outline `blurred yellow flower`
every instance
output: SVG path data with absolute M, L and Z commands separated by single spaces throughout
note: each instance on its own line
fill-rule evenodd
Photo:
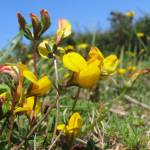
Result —
M 122 68 L 118 68 L 117 70 L 117 74 L 120 75 L 124 75 L 126 73 L 126 69 Z
M 82 43 L 77 45 L 77 49 L 81 49 L 80 50 L 88 48 L 90 46 L 86 43 Z
M 80 131 L 82 127 L 83 121 L 79 113 L 77 112 L 75 112 L 70 118 L 68 124 L 67 125 L 63 124 L 61 124 L 57 125 L 57 129 L 58 131 L 62 131 L 68 136 L 77 136 Z
M 135 16 L 135 12 L 133 11 L 128 11 L 125 15 L 128 17 L 134 17 Z
M 135 71 L 136 71 L 137 67 L 136 69 L 136 66 L 128 66 L 128 70 L 132 72 Z
M 142 32 L 137 32 L 136 34 L 138 38 L 140 38 L 144 37 L 144 33 Z
M 71 25 L 69 21 L 65 19 L 60 19 L 58 22 L 57 38 L 57 42 L 58 42 L 67 37 L 71 34 Z
M 73 45 L 68 45 L 64 47 L 65 52 L 66 51 L 70 50 L 74 50 L 75 49 Z
M 31 97 L 26 98 L 25 102 L 24 102 L 22 107 L 17 107 L 14 112 L 15 113 L 22 112 L 26 112 L 28 116 L 29 115 L 30 115 L 32 111 L 34 103 L 34 101 L 35 97 L 33 96 Z M 39 112 L 40 114 L 41 108 L 41 104 L 39 100 L 37 100 L 37 101 L 34 114 L 36 116 Z
M 100 74 L 100 70 L 98 66 L 100 64 L 97 64 L 94 62 L 89 63 L 79 54 L 75 52 L 71 52 L 66 54 L 63 56 L 63 62 L 65 67 L 74 72 L 75 72 L 74 75 L 74 79 L 76 83 L 80 86 L 84 88 L 90 88 L 94 86 L 98 82 Z

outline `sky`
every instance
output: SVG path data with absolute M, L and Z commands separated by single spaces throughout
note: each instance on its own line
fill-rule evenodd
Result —
M 25 17 L 30 24 L 30 20 L 29 15 L 31 12 L 39 16 L 40 16 L 40 13 L 39 13 L 41 9 L 46 9 L 48 10 L 51 17 L 52 26 L 51 26 L 50 30 L 48 30 L 47 34 L 53 33 L 56 31 L 57 27 L 57 23 L 59 18 L 63 18 L 68 19 L 71 23 L 75 31 L 83 31 L 86 29 L 93 30 L 93 31 L 97 28 L 104 30 L 108 29 L 110 24 L 108 19 L 111 11 L 126 12 L 131 10 L 136 12 L 136 19 L 142 16 L 146 13 L 146 14 L 150 14 L 150 0 L 1 0 L 0 11 L 0 48 L 4 47 L 17 33 L 18 31 L 18 24 L 16 14 L 17 12 L 21 12 Z

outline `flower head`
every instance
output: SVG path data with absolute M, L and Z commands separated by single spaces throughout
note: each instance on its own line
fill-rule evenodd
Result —
M 115 72 L 117 67 L 119 63 L 119 61 L 116 55 L 110 55 L 108 56 L 104 59 L 104 61 L 103 70 L 104 74 L 109 75 Z
M 71 34 L 71 25 L 69 21 L 65 19 L 60 19 L 58 22 L 57 38 L 57 43 L 63 39 L 67 37 Z
M 38 80 L 34 74 L 34 73 L 29 70 L 28 70 L 26 66 L 22 64 L 19 64 L 20 72 L 21 76 L 24 77 L 33 83 L 29 91 L 28 90 L 29 95 L 36 96 L 41 96 L 45 94 L 51 89 L 52 85 L 51 81 L 49 80 L 48 76 L 44 76 Z
M 33 96 L 31 97 L 26 98 L 25 102 L 24 102 L 22 107 L 17 107 L 14 112 L 15 113 L 22 112 L 26 112 L 28 116 L 29 115 L 30 115 L 32 111 L 34 103 L 34 101 L 35 97 Z M 41 104 L 39 100 L 38 99 L 36 105 L 35 110 L 35 114 L 33 115 L 36 115 L 40 112 L 41 108 Z
M 93 63 L 88 63 L 81 55 L 75 52 L 71 52 L 69 53 L 64 55 L 63 58 L 63 62 L 65 66 L 65 67 L 74 72 L 74 81 L 80 86 L 85 88 L 89 88 L 93 86 L 98 82 L 100 74 L 100 70 L 98 66 L 98 63 L 92 62 Z
M 83 121 L 79 113 L 77 112 L 75 112 L 70 118 L 67 125 L 63 124 L 61 124 L 57 125 L 57 130 L 62 131 L 67 135 L 70 136 L 74 135 L 72 136 L 77 136 L 77 135 L 80 131 L 82 127 Z
M 94 47 L 92 47 L 89 53 L 90 58 L 89 61 L 90 62 L 95 61 L 99 61 L 100 63 L 99 68 L 100 66 L 101 72 L 101 77 L 106 76 L 113 74 L 116 70 L 119 63 L 119 61 L 116 55 L 110 55 L 106 57 L 104 57 L 100 50 L 98 48 Z

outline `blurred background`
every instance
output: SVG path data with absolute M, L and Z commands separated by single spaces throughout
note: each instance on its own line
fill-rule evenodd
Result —
M 48 10 L 51 16 L 52 24 L 51 28 L 47 34 L 54 33 L 55 30 L 56 32 L 57 26 L 57 22 L 59 18 L 64 18 L 68 19 L 71 23 L 73 27 L 74 31 L 79 32 L 91 31 L 95 32 L 96 30 L 103 31 L 109 30 L 112 26 L 111 25 L 111 12 L 120 12 L 125 13 L 129 11 L 133 11 L 136 13 L 135 16 L 134 21 L 135 21 L 142 17 L 149 14 L 150 13 L 149 4 L 150 4 L 149 0 L 127 0 L 123 1 L 119 0 L 107 0 L 103 1 L 97 0 L 78 0 L 74 1 L 66 0 L 3 0 L 1 1 L 0 10 L 0 16 L 1 20 L 0 31 L 0 49 L 4 46 L 15 36 L 18 31 L 18 24 L 17 20 L 16 15 L 17 12 L 21 12 L 29 22 L 29 13 L 32 12 L 38 15 L 40 10 L 44 8 Z

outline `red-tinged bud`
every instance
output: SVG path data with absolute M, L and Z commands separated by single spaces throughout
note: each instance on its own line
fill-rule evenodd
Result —
M 21 13 L 17 13 L 18 22 L 20 26 L 21 29 L 25 31 L 26 25 L 26 21 L 24 17 L 23 17 Z
M 35 40 L 39 39 L 42 29 L 42 26 L 40 21 L 38 17 L 32 13 L 30 15 L 32 23 L 33 29 L 34 38 Z
M 5 65 L 0 65 L 0 73 L 2 73 L 9 74 L 17 83 L 18 79 L 18 71 L 16 67 L 8 64 L 3 64 Z
M 50 17 L 47 10 L 43 9 L 40 11 L 40 12 L 43 25 L 42 33 L 43 33 L 49 28 L 51 24 L 50 19 Z

